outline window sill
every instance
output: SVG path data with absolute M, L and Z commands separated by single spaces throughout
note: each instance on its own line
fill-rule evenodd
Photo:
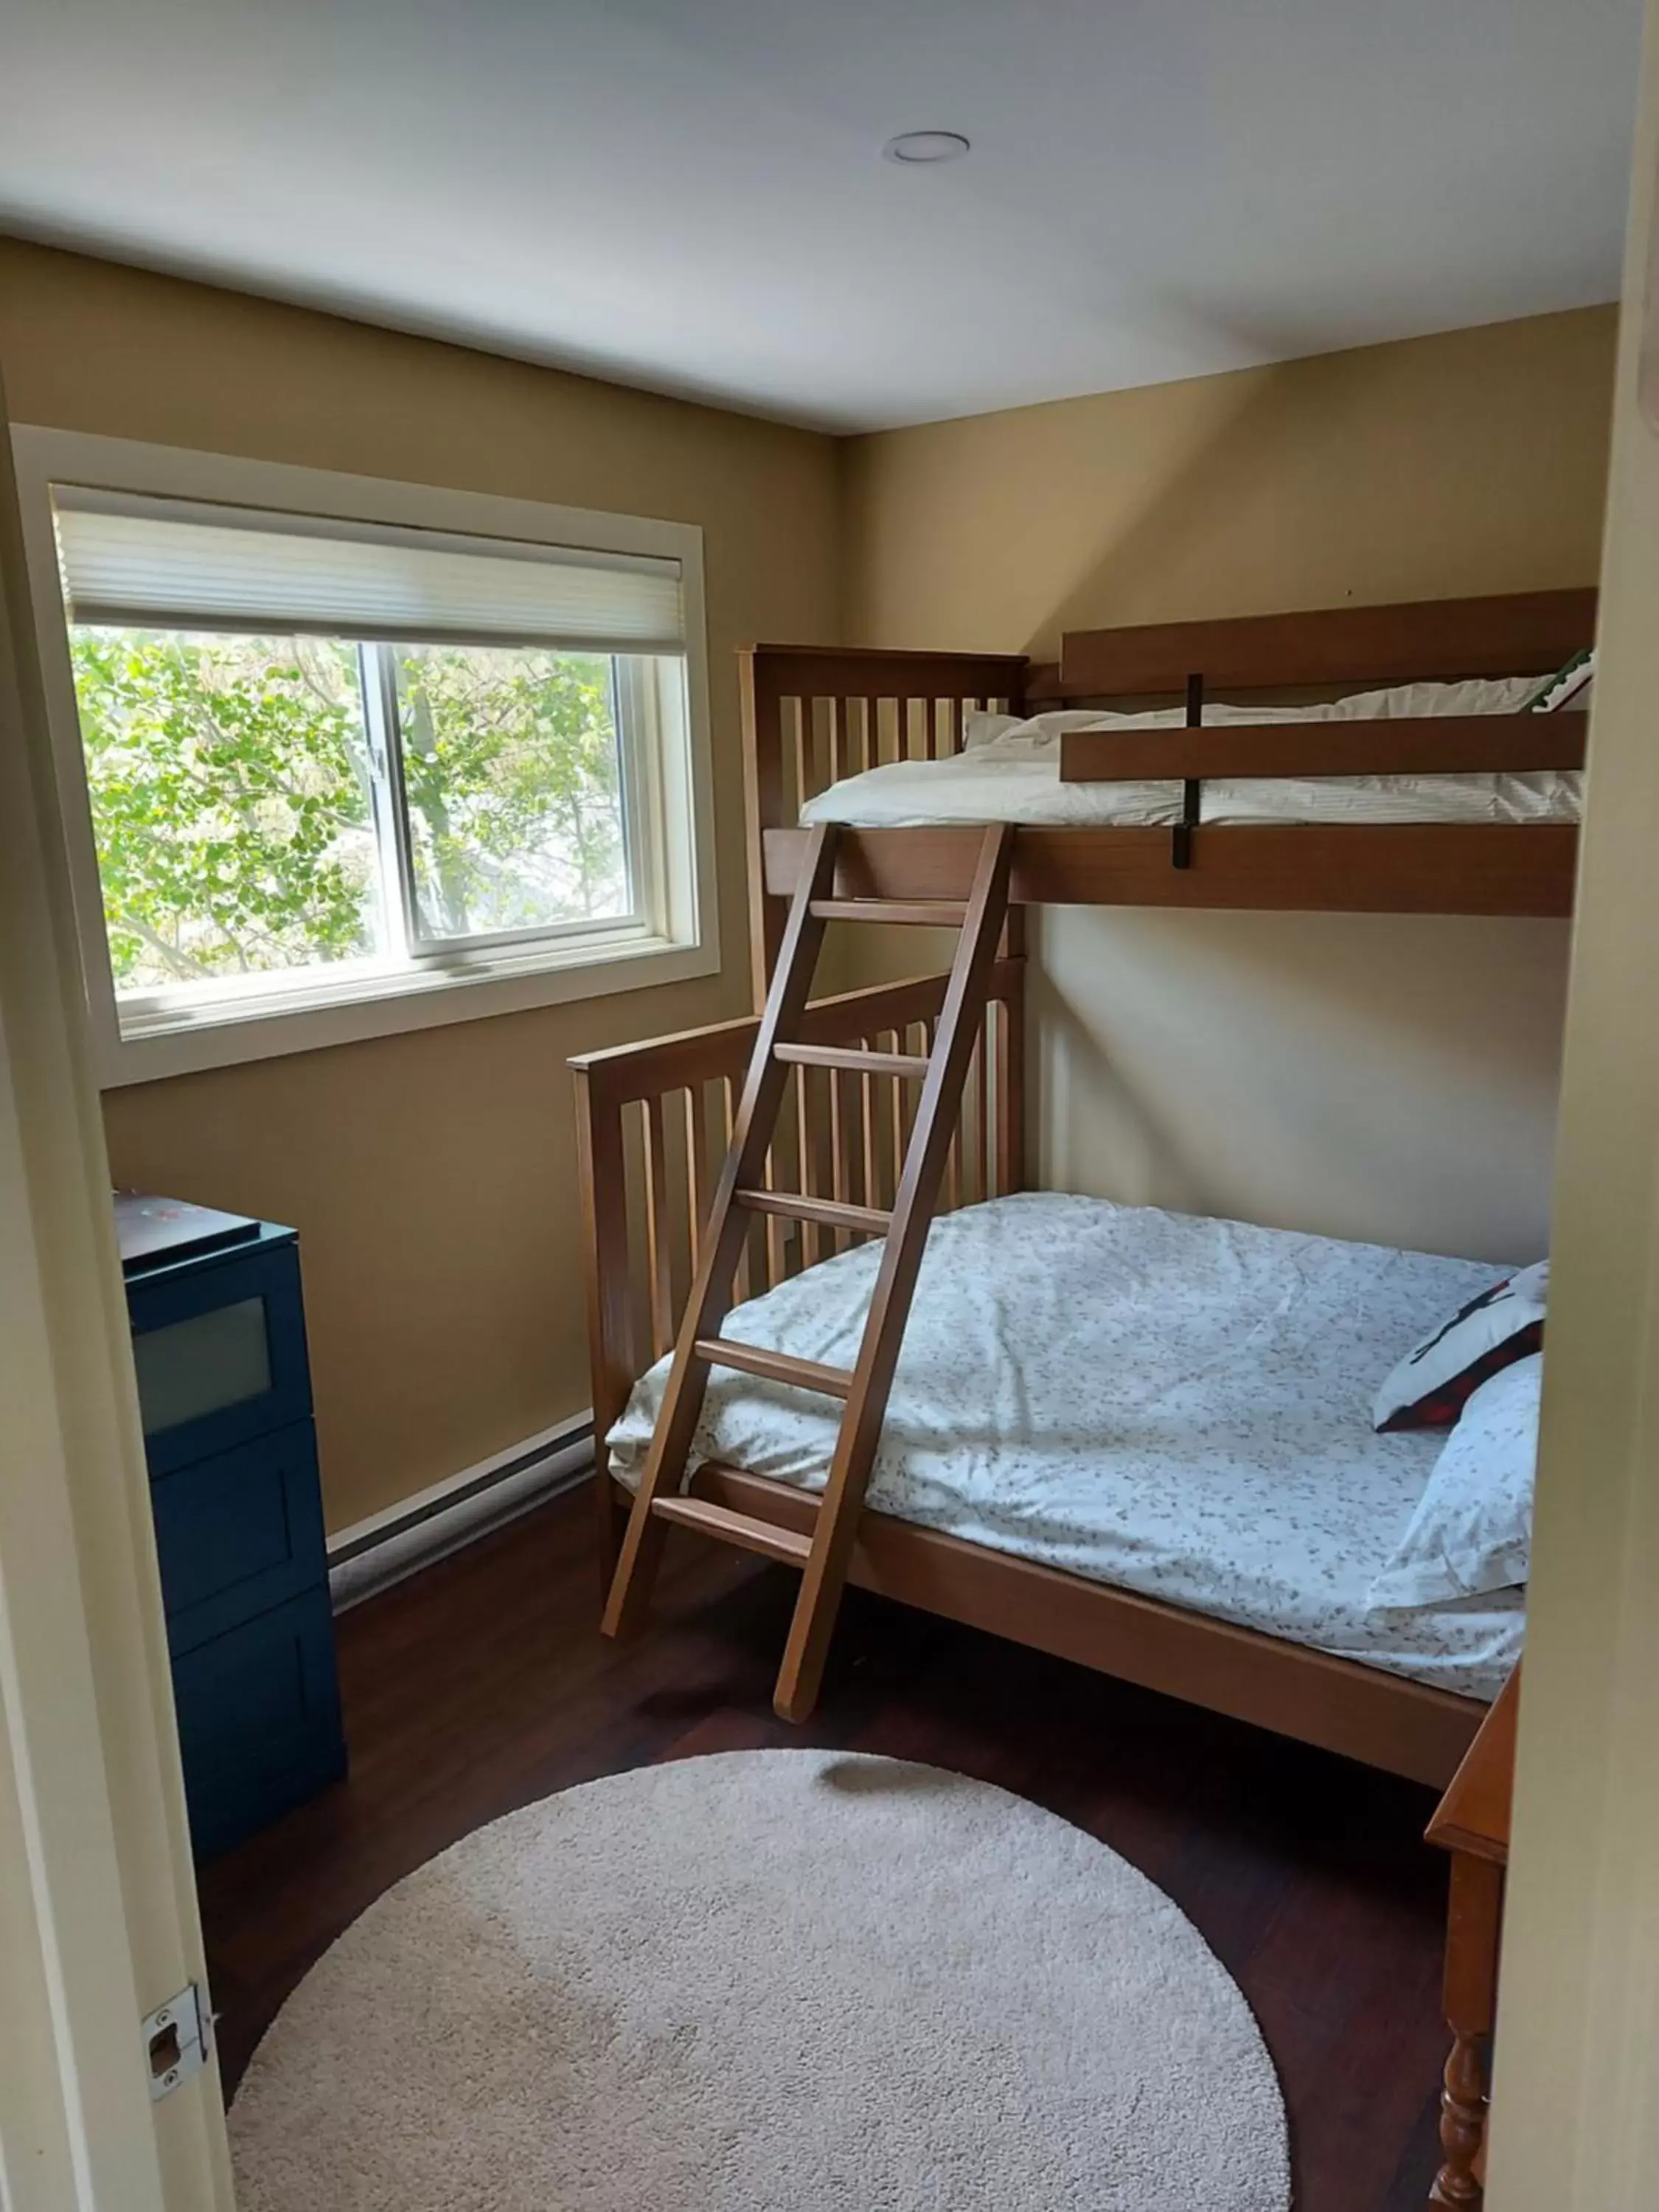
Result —
M 590 943 L 566 957 L 471 968 L 419 969 L 364 976 L 296 993 L 275 1006 L 264 999 L 229 1006 L 224 1000 L 198 1012 L 151 1013 L 118 1038 L 94 1039 L 94 1073 L 100 1088 L 106 1089 L 481 1018 L 584 1000 L 716 974 L 720 962 L 714 944 L 676 945 L 662 938 L 631 939 L 599 950 Z

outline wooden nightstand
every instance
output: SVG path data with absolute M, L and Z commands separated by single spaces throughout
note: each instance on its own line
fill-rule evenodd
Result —
M 1444 1982 L 1444 2010 L 1455 2040 L 1444 2069 L 1440 2132 L 1443 2160 L 1430 2197 L 1433 2205 L 1476 2212 L 1483 2203 L 1491 2042 L 1495 2020 L 1504 1890 L 1508 1855 L 1520 1672 L 1518 1663 L 1474 1741 L 1426 1830 L 1427 1839 L 1452 1854 Z

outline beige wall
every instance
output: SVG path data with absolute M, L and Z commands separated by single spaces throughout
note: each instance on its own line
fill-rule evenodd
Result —
M 107 1136 L 118 1178 L 294 1223 L 303 1244 L 324 1482 L 331 1525 L 347 1524 L 588 1404 L 568 1054 L 740 1012 L 746 1004 L 742 829 L 733 648 L 760 635 L 834 639 L 838 620 L 836 449 L 830 439 L 64 254 L 0 240 L 0 366 L 14 420 L 696 523 L 705 532 L 725 977 L 420 1033 L 125 1090 L 106 1097 Z
M 1061 629 L 1582 584 L 1596 577 L 1611 400 L 1615 317 L 1612 308 L 1548 317 L 1216 377 L 866 437 L 847 447 L 843 484 L 849 641 L 1054 654 Z M 1545 1243 L 1566 950 L 1565 927 L 1536 922 L 1052 910 L 1037 929 L 1038 1175 L 1048 1184 L 1495 1259 L 1534 1256 Z

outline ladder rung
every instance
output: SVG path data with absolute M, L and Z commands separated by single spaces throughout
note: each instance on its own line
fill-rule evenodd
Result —
M 696 1497 L 664 1496 L 654 1499 L 652 1510 L 659 1517 L 723 1540 L 785 1564 L 803 1567 L 811 1554 L 811 1536 L 732 1510 Z
M 708 1362 L 751 1373 L 763 1379 L 808 1389 L 823 1394 L 844 1399 L 849 1395 L 853 1379 L 851 1371 L 723 1338 L 696 1339 L 695 1353 Z
M 926 1075 L 931 1064 L 927 1056 L 869 1049 L 780 1042 L 775 1048 L 775 1057 L 789 1064 L 863 1074 L 920 1078 Z
M 735 1202 L 752 1212 L 780 1216 L 823 1226 L 884 1235 L 890 1224 L 890 1214 L 882 1210 L 790 1192 L 739 1188 L 734 1194 Z
M 811 915 L 819 920 L 906 925 L 959 927 L 965 921 L 966 907 L 958 902 L 905 902 L 874 899 L 849 900 L 831 898 L 811 902 Z

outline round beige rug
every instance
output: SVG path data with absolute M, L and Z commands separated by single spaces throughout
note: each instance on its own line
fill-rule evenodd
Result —
M 240 2212 L 1285 2212 L 1290 2194 L 1285 2124 L 1273 2067 L 1243 1997 L 1184 1916 L 1135 1869 L 1085 1834 L 1012 1795 L 939 1770 L 874 1758 L 805 1750 L 725 1754 L 616 1775 L 529 1807 L 472 1835 L 388 1892 L 335 1944 L 292 1996 L 255 2055 L 231 2116 Z

